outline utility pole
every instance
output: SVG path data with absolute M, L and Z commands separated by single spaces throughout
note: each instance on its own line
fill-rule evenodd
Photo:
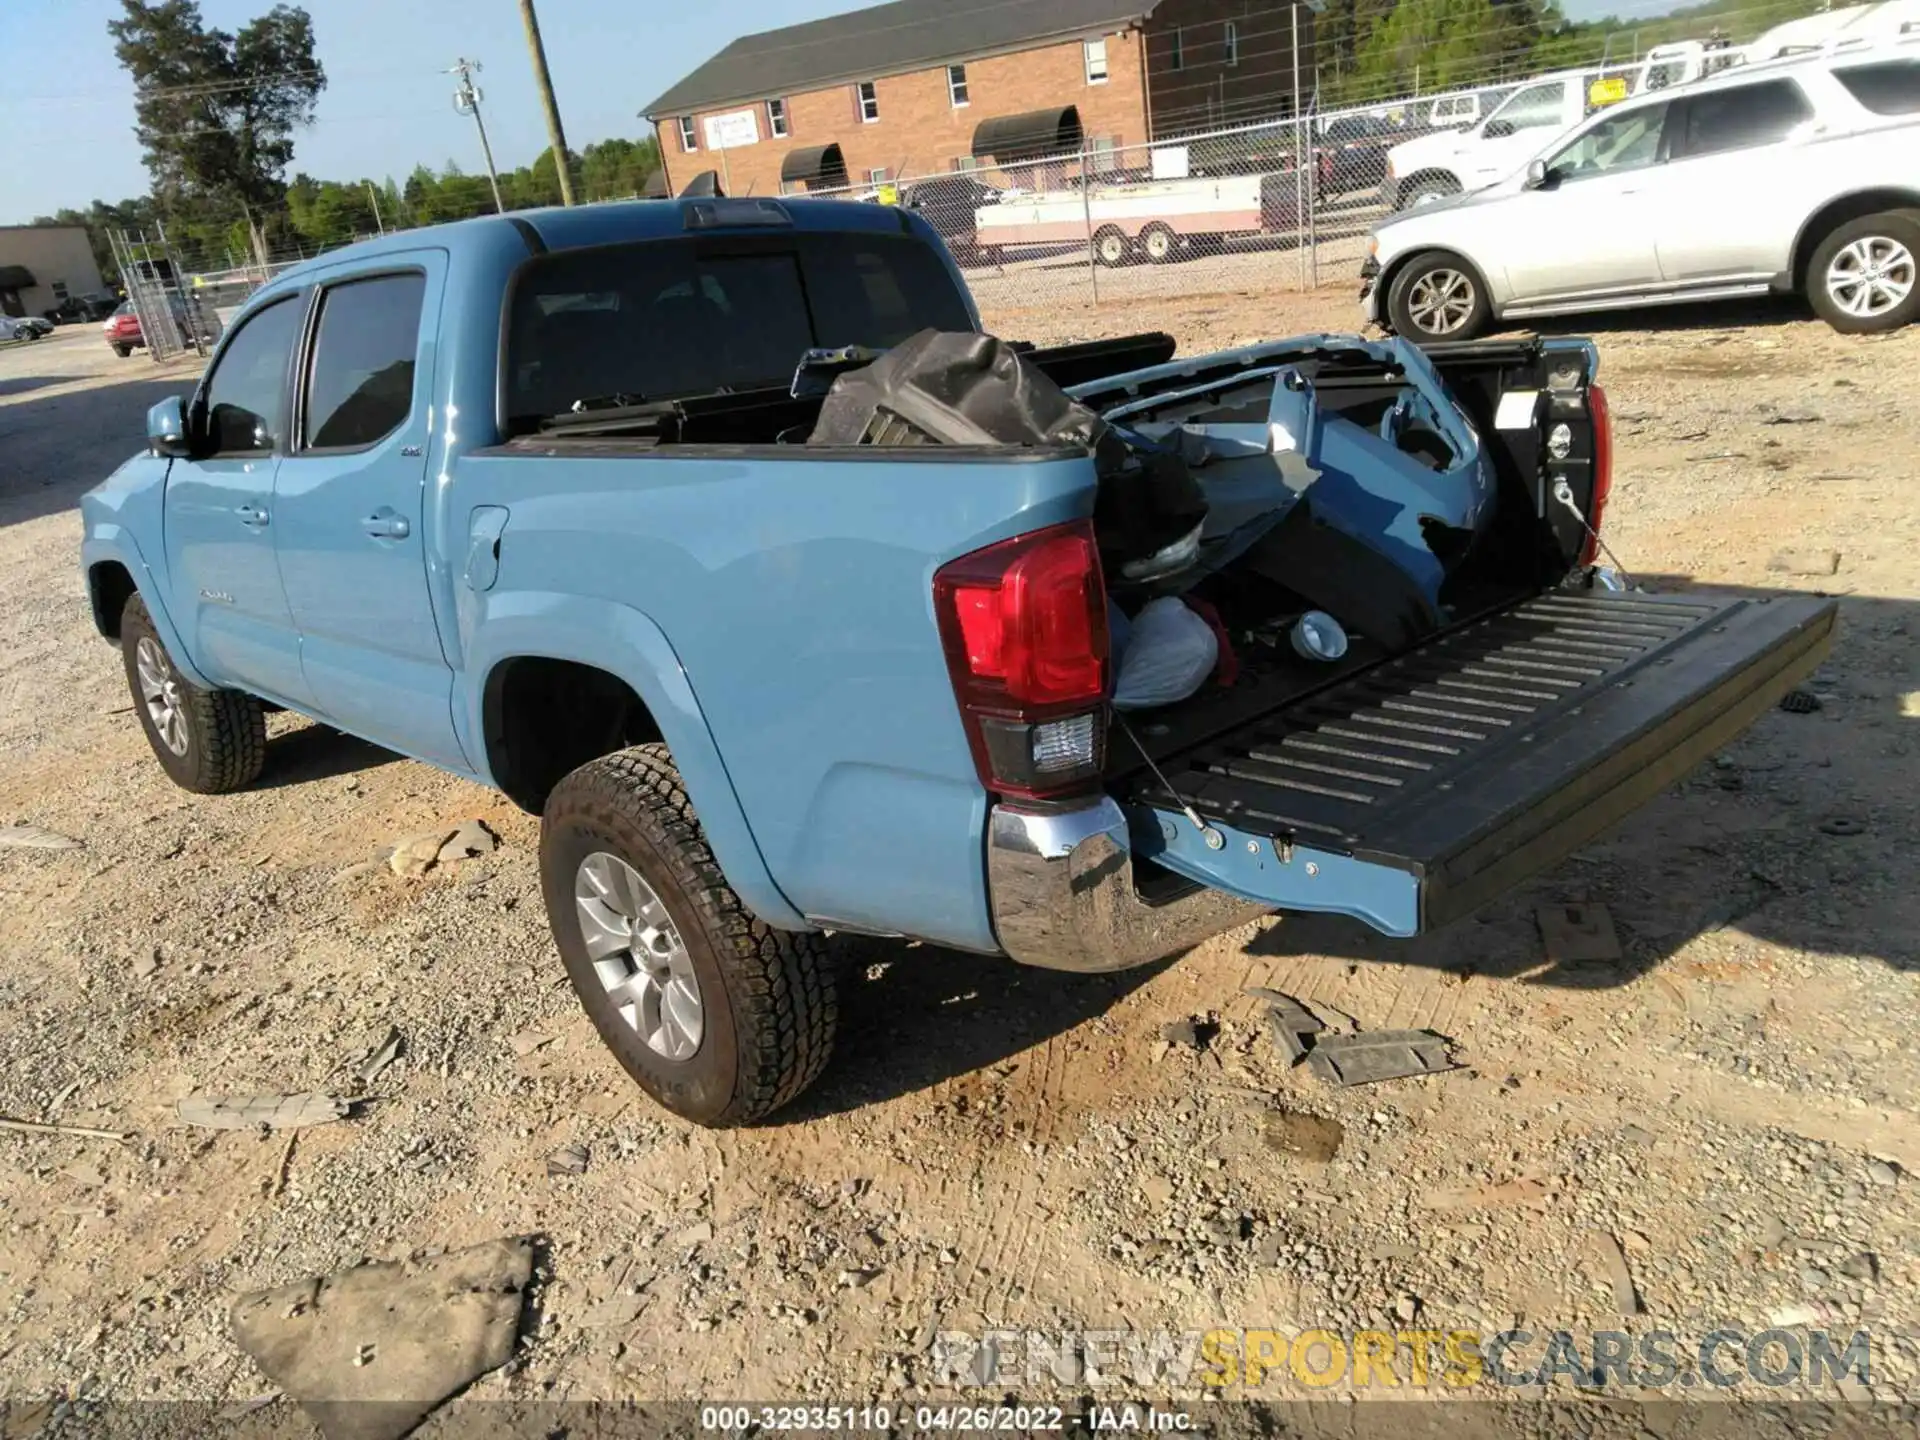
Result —
M 366 185 L 367 192 L 371 203 L 378 233 L 384 235 L 384 226 L 379 206 L 377 192 L 369 180 Z
M 546 59 L 533 0 L 519 0 L 536 84 L 542 102 L 552 150 L 556 161 L 562 205 L 573 206 L 574 198 L 568 165 L 566 141 Z
M 472 75 L 483 68 L 480 62 L 472 62 L 463 57 L 446 73 L 460 76 L 460 83 L 454 95 L 454 106 L 459 113 L 472 115 L 476 123 L 497 211 L 504 214 L 506 209 L 501 194 L 494 162 L 480 109 L 483 93 L 472 84 Z

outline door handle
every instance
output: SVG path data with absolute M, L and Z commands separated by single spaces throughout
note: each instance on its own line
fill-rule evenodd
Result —
M 384 507 L 364 519 L 363 527 L 368 535 L 375 538 L 396 540 L 406 538 L 410 533 L 410 524 L 405 518 L 389 508 Z
M 251 502 L 238 506 L 236 512 L 243 524 L 256 528 L 265 528 L 269 523 L 270 515 L 265 507 Z

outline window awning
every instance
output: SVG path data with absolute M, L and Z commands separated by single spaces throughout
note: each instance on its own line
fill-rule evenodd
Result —
M 810 188 L 845 188 L 849 181 L 841 148 L 836 142 L 821 146 L 799 148 L 789 152 L 782 161 L 780 176 L 782 183 L 804 183 Z
M 19 290 L 31 288 L 37 283 L 32 274 L 26 267 L 18 265 L 0 265 L 0 289 Z
M 982 120 L 974 132 L 971 151 L 976 158 L 990 158 L 1004 163 L 1078 151 L 1083 143 L 1083 132 L 1076 106 L 1060 107 Z
M 666 174 L 662 168 L 654 168 L 645 178 L 641 191 L 642 198 L 655 199 L 671 196 Z

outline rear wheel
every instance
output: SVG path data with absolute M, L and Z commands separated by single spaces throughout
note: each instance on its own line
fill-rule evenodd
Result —
M 115 343 L 111 347 L 115 354 L 122 358 L 127 358 L 131 353 L 131 347 L 123 344 Z
M 1895 329 L 1920 318 L 1920 211 L 1870 214 L 1837 227 L 1814 250 L 1806 280 L 1808 298 L 1817 314 L 1842 333 L 1871 333 Z
M 1491 313 L 1484 283 L 1476 270 L 1461 258 L 1441 252 L 1414 257 L 1395 277 L 1388 292 L 1387 311 L 1395 332 L 1420 344 L 1471 338 L 1486 327 Z
M 1459 194 L 1461 189 L 1458 183 L 1446 177 L 1430 176 L 1417 179 L 1409 183 L 1401 192 L 1398 202 L 1398 209 L 1409 210 L 1421 207 L 1441 198 Z
M 641 1088 L 676 1115 L 711 1128 L 749 1124 L 792 1100 L 814 1081 L 829 1058 L 837 1016 L 836 978 L 821 935 L 775 930 L 755 918 L 725 881 L 665 747 L 647 744 L 607 756 L 576 769 L 555 788 L 544 808 L 540 849 L 542 883 L 550 924 L 570 980 L 602 1039 Z
M 171 779 L 182 788 L 201 794 L 227 793 L 250 784 L 264 768 L 266 743 L 264 709 L 259 699 L 234 690 L 207 690 L 193 684 L 177 671 L 141 597 L 136 592 L 123 609 L 120 632 L 124 664 L 135 709 L 154 754 Z
M 1142 252 L 1150 263 L 1159 264 L 1166 263 L 1173 257 L 1176 247 L 1176 236 L 1167 226 L 1156 224 L 1143 229 L 1140 241 Z
M 1116 228 L 1109 227 L 1096 234 L 1093 241 L 1094 256 L 1099 263 L 1110 268 L 1120 266 L 1128 258 L 1129 242 L 1125 234 Z

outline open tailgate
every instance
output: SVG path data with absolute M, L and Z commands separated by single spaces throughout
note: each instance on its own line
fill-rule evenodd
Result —
M 1284 908 L 1352 914 L 1391 934 L 1408 935 L 1455 920 L 1596 836 L 1737 736 L 1818 665 L 1830 649 L 1838 608 L 1832 599 L 1555 591 L 1455 630 L 1163 762 L 1164 783 L 1143 767 L 1123 783 L 1139 853 L 1188 880 Z M 1197 810 L 1214 833 L 1202 836 L 1181 813 L 1182 801 Z

